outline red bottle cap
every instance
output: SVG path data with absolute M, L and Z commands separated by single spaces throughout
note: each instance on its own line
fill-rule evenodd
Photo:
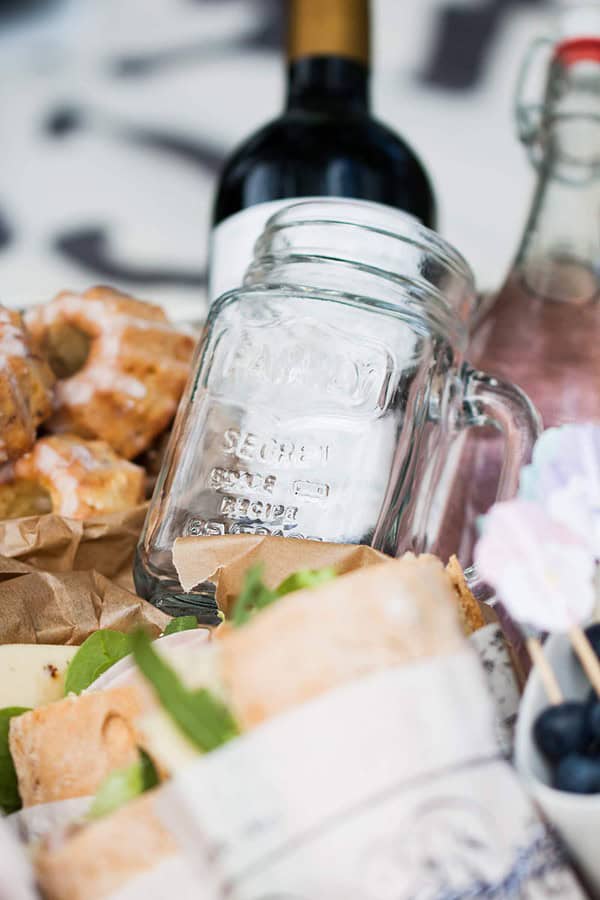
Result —
M 592 61 L 600 63 L 600 37 L 584 37 L 580 38 L 570 38 L 557 45 L 555 52 L 555 59 L 567 66 L 583 61 Z

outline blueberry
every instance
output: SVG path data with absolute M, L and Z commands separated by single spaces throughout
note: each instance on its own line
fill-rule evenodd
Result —
M 595 702 L 591 703 L 588 707 L 587 716 L 587 720 L 590 740 L 597 742 L 600 740 L 600 701 L 596 698 Z
M 560 761 L 557 766 L 554 777 L 554 786 L 561 790 L 582 794 L 590 794 L 600 792 L 600 760 L 596 758 L 591 758 L 578 753 L 571 753 Z
M 584 751 L 590 739 L 587 718 L 587 704 L 570 701 L 566 702 L 548 707 L 538 716 L 534 724 L 533 734 L 535 742 L 540 751 L 550 760 L 555 761 L 560 759 L 575 751 Z
M 594 703 L 598 701 L 598 695 L 594 688 L 590 688 L 589 692 L 588 692 L 586 700 L 584 701 L 588 707 L 591 707 Z
M 585 628 L 585 633 L 597 657 L 600 657 L 600 622 L 599 622 Z

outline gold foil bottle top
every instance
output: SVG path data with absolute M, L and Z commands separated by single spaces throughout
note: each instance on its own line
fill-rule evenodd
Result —
M 289 0 L 288 41 L 288 57 L 290 61 L 309 56 L 337 56 L 354 59 L 365 64 L 369 63 L 369 0 Z

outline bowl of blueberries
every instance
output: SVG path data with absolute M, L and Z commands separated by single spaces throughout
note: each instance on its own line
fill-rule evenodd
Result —
M 591 687 L 566 635 L 558 634 L 550 637 L 544 645 L 545 654 L 559 682 L 564 699 L 560 704 L 550 704 L 539 674 L 534 667 L 529 676 L 520 706 L 515 738 L 515 766 L 521 778 L 549 821 L 560 834 L 583 875 L 594 889 L 600 893 L 600 852 L 598 841 L 600 826 L 600 700 Z M 600 622 L 587 628 L 586 633 L 596 653 L 600 658 Z

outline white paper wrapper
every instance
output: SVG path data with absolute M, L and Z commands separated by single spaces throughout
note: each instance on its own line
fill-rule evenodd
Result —
M 494 731 L 494 710 L 475 654 L 468 651 L 381 672 L 337 689 L 256 729 L 250 734 L 197 761 L 162 791 L 156 807 L 195 867 L 205 897 L 238 900 L 349 900 L 436 900 L 443 898 L 574 898 L 582 896 L 557 847 L 520 788 L 514 773 L 500 757 Z
M 500 626 L 491 624 L 473 633 L 470 637 L 470 641 L 478 653 L 486 680 L 495 708 L 495 734 L 502 754 L 508 758 L 512 757 L 515 728 L 520 699 L 518 683 L 502 630 Z
M 39 896 L 35 887 L 35 880 L 33 871 L 25 852 L 18 842 L 15 836 L 5 820 L 0 820 L 0 900 L 36 900 Z
M 133 879 L 118 891 L 111 894 L 107 900 L 164 900 L 171 897 L 175 900 L 211 900 L 211 892 L 205 893 L 202 884 L 198 879 L 197 870 L 183 854 L 177 854 L 166 859 L 151 870 Z
M 33 843 L 52 831 L 57 831 L 85 816 L 94 798 L 89 796 L 35 805 L 23 809 L 7 817 L 6 821 L 8 825 L 21 842 L 28 844 Z

